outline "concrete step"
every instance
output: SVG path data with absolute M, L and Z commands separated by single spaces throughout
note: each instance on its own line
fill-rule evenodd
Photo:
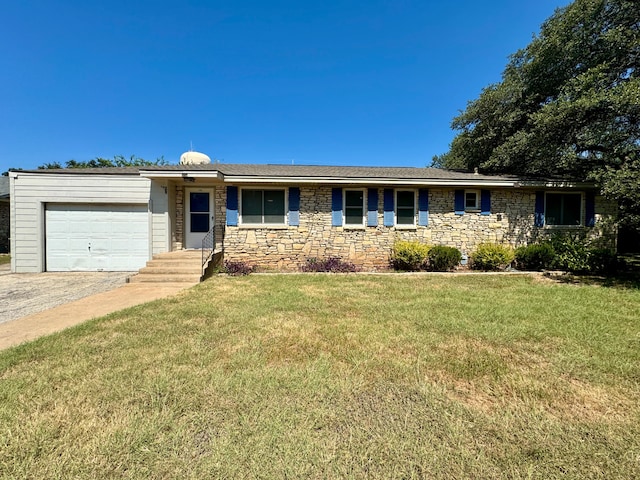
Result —
M 154 255 L 153 259 L 188 259 L 202 259 L 202 250 L 178 250 L 180 251 L 168 252 Z
M 199 263 L 196 265 L 188 265 L 178 264 L 174 265 L 154 264 L 146 266 L 139 270 L 138 274 L 152 274 L 156 275 L 161 274 L 191 274 L 200 273 L 202 269 Z
M 154 267 L 156 266 L 161 267 L 165 267 L 169 268 L 174 267 L 176 268 L 185 267 L 197 269 L 201 268 L 201 259 L 193 260 L 183 260 L 177 259 L 173 260 L 159 259 L 157 260 L 152 260 L 147 262 L 146 267 Z
M 140 274 L 134 275 L 129 278 L 129 283 L 190 283 L 195 284 L 200 282 L 200 274 L 150 274 Z
M 141 269 L 138 274 L 129 278 L 130 283 L 151 283 L 155 282 L 160 283 L 199 283 L 202 273 L 202 254 L 201 250 L 182 250 L 180 251 L 170 252 L 154 255 L 153 259 L 147 262 L 146 266 Z

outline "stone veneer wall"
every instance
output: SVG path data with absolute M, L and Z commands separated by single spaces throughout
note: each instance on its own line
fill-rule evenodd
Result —
M 176 214 L 175 225 L 175 237 L 174 243 L 172 246 L 172 250 L 181 250 L 184 244 L 184 186 L 180 185 L 176 185 L 175 190 L 175 201 L 176 205 L 175 210 Z
M 223 242 L 225 259 L 245 262 L 264 268 L 283 270 L 297 270 L 305 263 L 307 258 L 336 256 L 354 263 L 366 270 L 376 271 L 388 268 L 391 249 L 396 240 L 418 240 L 427 243 L 453 246 L 461 250 L 463 254 L 470 254 L 480 242 L 506 243 L 516 247 L 558 230 L 534 228 L 535 192 L 526 190 L 498 189 L 491 190 L 491 214 L 485 216 L 475 212 L 457 216 L 454 212 L 454 189 L 429 188 L 429 223 L 428 227 L 400 228 L 383 226 L 383 189 L 379 188 L 378 226 L 353 229 L 346 227 L 335 227 L 331 225 L 331 186 L 301 186 L 300 191 L 300 225 L 296 227 L 253 228 L 249 227 L 225 227 L 225 187 L 217 187 L 216 204 L 216 221 L 218 229 L 224 232 Z M 602 201 L 601 197 L 596 198 L 596 223 L 600 224 L 603 218 L 615 213 L 615 205 Z M 587 229 L 590 235 L 603 235 L 602 231 L 596 229 Z
M 9 251 L 10 220 L 10 205 L 8 201 L 0 201 L 0 253 L 8 253 Z

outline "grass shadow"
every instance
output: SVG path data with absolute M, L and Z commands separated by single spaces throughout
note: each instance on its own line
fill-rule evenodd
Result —
M 545 277 L 556 282 L 565 284 L 586 285 L 590 285 L 613 288 L 636 289 L 640 289 L 640 255 L 622 257 L 622 265 L 616 272 L 609 275 L 586 275 L 574 274 L 566 272 L 545 272 Z

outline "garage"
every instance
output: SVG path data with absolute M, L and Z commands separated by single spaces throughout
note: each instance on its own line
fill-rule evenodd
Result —
M 147 205 L 97 204 L 47 204 L 45 211 L 45 262 L 47 271 L 135 271 L 143 267 L 149 258 L 149 215 Z

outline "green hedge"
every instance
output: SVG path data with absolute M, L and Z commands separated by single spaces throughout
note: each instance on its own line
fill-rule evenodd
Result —
M 509 246 L 500 244 L 486 243 L 480 243 L 470 257 L 471 268 L 477 270 L 484 270 L 495 271 L 504 270 L 511 265 L 514 259 L 514 250 Z
M 411 271 L 417 271 L 427 269 L 428 257 L 431 246 L 418 241 L 396 241 L 393 247 L 391 258 L 391 264 L 396 270 Z

